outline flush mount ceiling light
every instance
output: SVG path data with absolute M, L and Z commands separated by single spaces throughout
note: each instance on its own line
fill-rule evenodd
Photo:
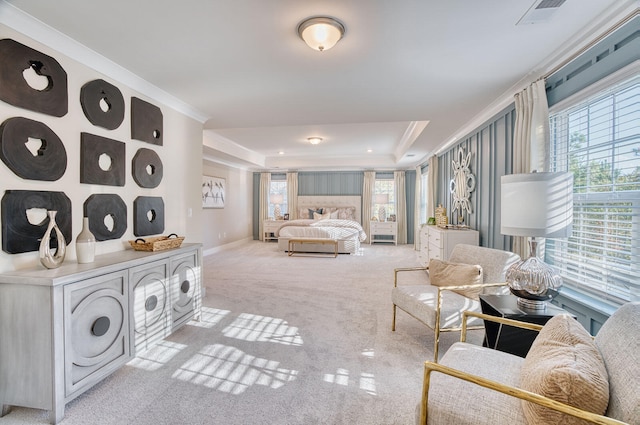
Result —
M 319 137 L 311 137 L 307 139 L 312 145 L 316 145 L 320 143 L 323 139 Z
M 308 46 L 315 50 L 324 51 L 333 47 L 343 36 L 345 32 L 345 28 L 343 24 L 334 18 L 323 16 L 317 16 L 306 19 L 298 25 L 298 33 Z

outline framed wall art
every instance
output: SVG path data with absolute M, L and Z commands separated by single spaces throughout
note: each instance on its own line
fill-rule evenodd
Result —
M 226 181 L 224 178 L 214 177 L 204 175 L 202 182 L 202 208 L 224 208 L 225 202 Z

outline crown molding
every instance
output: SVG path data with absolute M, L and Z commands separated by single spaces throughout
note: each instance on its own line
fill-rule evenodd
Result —
M 502 111 L 514 102 L 514 95 L 522 90 L 534 81 L 544 77 L 549 72 L 565 62 L 576 53 L 598 39 L 600 34 L 606 32 L 621 21 L 633 14 L 637 14 L 640 0 L 625 0 L 620 6 L 593 20 L 587 24 L 569 40 L 560 47 L 544 61 L 490 104 L 466 124 L 440 144 L 433 152 L 421 159 L 425 161 L 433 154 L 438 155 L 451 147 L 454 143 L 464 140 L 487 121 Z
M 206 115 L 128 70 L 57 30 L 3 0 L 0 0 L 0 23 L 72 59 L 89 67 L 106 76 L 127 86 L 145 96 L 169 107 L 203 124 L 209 119 Z

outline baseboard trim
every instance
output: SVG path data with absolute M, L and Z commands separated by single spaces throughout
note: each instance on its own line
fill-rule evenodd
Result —
M 253 237 L 247 237 L 242 239 L 235 241 L 222 245 L 203 250 L 203 257 L 205 257 L 227 249 L 229 249 L 246 243 L 253 240 Z

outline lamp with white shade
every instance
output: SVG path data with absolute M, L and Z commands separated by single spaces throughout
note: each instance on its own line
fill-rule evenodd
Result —
M 376 194 L 374 200 L 375 204 L 379 206 L 378 213 L 378 217 L 379 221 L 386 221 L 386 206 L 389 202 L 389 195 L 387 194 Z
M 501 233 L 505 235 L 529 237 L 530 257 L 514 264 L 507 270 L 506 279 L 512 293 L 518 297 L 518 305 L 525 308 L 543 311 L 546 307 L 546 302 L 554 298 L 562 285 L 562 279 L 553 268 L 538 258 L 536 237 L 543 238 L 566 238 L 571 236 L 573 216 L 573 174 L 566 172 L 527 173 L 501 176 Z
M 282 204 L 284 200 L 284 198 L 282 194 L 271 194 L 270 197 L 270 202 L 275 205 L 274 206 L 274 218 L 278 219 L 282 217 L 280 204 Z

